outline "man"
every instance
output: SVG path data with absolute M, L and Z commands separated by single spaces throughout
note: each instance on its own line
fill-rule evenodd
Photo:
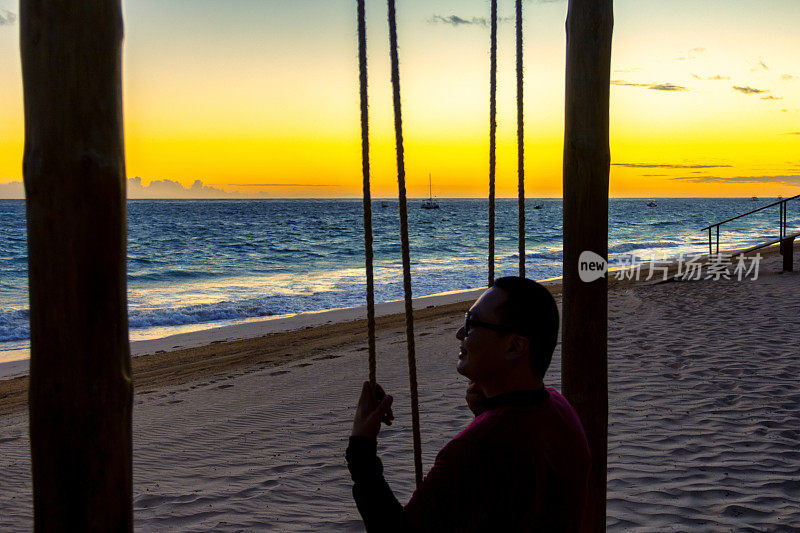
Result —
M 579 531 L 590 463 L 588 443 L 576 413 L 562 396 L 542 383 L 557 341 L 559 317 L 555 301 L 545 287 L 525 278 L 502 277 L 474 303 L 456 336 L 461 342 L 457 371 L 471 380 L 467 390 L 467 403 L 477 418 L 439 452 L 433 467 L 404 508 L 394 497 L 382 474 L 382 464 L 375 453 L 381 421 L 390 425 L 392 397 L 365 382 L 356 412 L 347 455 L 348 464 L 354 483 L 353 494 L 368 532 L 401 531 L 486 531 L 497 532 L 528 531 Z

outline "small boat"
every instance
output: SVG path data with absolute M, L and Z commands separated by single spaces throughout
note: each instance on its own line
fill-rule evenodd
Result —
M 389 206 L 390 205 L 386 202 L 382 202 L 381 207 L 384 208 Z
M 758 197 L 754 196 L 752 198 L 751 196 L 751 201 L 758 201 L 759 199 Z
M 429 172 L 429 199 L 422 203 L 421 208 L 426 209 L 439 209 L 438 203 L 433 200 L 432 195 L 431 180 L 431 176 Z
M 537 204 L 532 208 L 537 210 L 539 209 L 542 209 L 543 207 L 543 205 L 541 204 Z
M 646 205 L 649 207 L 657 207 L 657 203 L 656 202 L 651 200 Z

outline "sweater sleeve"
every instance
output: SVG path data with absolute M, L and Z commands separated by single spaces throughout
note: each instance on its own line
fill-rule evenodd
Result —
M 347 465 L 354 483 L 353 490 L 353 496 L 368 533 L 402 533 L 414 531 L 402 506 L 395 497 L 383 476 L 383 464 L 377 456 L 377 440 L 367 437 L 351 436 L 346 453 Z

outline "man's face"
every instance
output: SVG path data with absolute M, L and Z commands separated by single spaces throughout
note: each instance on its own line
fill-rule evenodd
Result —
M 477 325 L 472 327 L 467 336 L 463 325 L 458 331 L 456 337 L 461 341 L 457 367 L 457 371 L 461 374 L 480 384 L 492 383 L 494 379 L 506 369 L 507 363 L 505 356 L 508 348 L 508 335 Z M 497 288 L 490 288 L 470 308 L 471 318 L 477 321 L 504 326 L 497 311 L 506 298 L 505 294 Z

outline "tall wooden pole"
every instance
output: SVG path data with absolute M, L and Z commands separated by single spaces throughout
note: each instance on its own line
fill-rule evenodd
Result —
M 29 404 L 35 530 L 40 531 L 132 531 L 132 465 L 131 414 L 132 396 L 126 300 L 126 202 L 121 91 L 121 50 L 123 29 L 120 0 L 20 0 L 20 37 L 24 92 L 25 140 L 23 167 L 27 212 L 31 346 Z
M 588 505 L 584 518 L 584 531 L 605 531 L 606 497 L 608 393 L 607 374 L 607 278 L 586 283 L 579 278 L 579 255 L 588 250 L 607 258 L 608 248 L 608 186 L 610 163 L 609 138 L 609 100 L 611 43 L 613 23 L 613 0 L 570 0 L 566 25 L 567 37 L 565 128 L 563 171 L 563 233 L 564 257 L 562 365 L 562 390 L 578 413 L 585 428 L 592 455 L 592 465 L 589 482 Z

